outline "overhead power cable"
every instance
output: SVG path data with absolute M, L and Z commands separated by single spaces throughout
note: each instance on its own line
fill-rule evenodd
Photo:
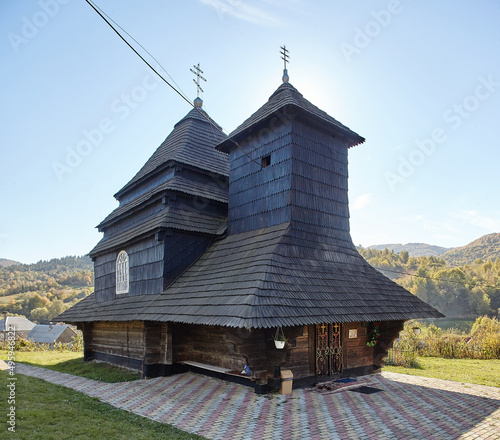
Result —
M 183 99 L 191 106 L 194 107 L 193 103 L 182 93 L 162 76 L 132 45 L 127 41 L 113 25 L 107 17 L 93 2 L 89 0 L 85 0 L 94 10 L 108 25 L 127 45 L 153 72 L 179 95 Z M 117 26 L 121 29 L 128 35 L 142 48 L 161 66 L 161 64 L 139 43 L 122 28 L 118 24 Z
M 113 20 L 102 10 L 90 0 L 85 0 L 94 10 L 108 25 L 127 45 L 156 75 L 177 93 L 184 100 L 192 107 L 197 108 L 186 96 L 180 89 L 173 78 L 168 73 L 153 55 L 146 49 L 132 36 L 117 23 Z M 120 33 L 115 27 L 118 27 L 143 49 L 163 70 L 177 87 L 177 88 L 165 79 Z M 240 150 L 250 161 L 255 163 L 260 166 L 260 163 L 251 157 L 245 150 L 241 148 L 237 141 L 228 136 L 228 139 L 235 144 Z M 214 128 L 215 124 L 204 111 L 200 111 L 200 114 L 211 124 Z M 117 26 L 113 26 L 112 22 Z

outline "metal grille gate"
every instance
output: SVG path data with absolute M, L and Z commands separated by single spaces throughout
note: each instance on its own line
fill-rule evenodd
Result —
M 320 376 L 337 374 L 342 371 L 342 355 L 341 324 L 337 323 L 329 323 L 327 324 L 316 324 L 316 375 Z

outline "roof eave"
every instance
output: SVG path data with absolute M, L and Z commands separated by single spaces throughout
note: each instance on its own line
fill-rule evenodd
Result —
M 347 127 L 340 127 L 334 124 L 319 118 L 312 113 L 294 103 L 288 103 L 278 108 L 268 115 L 257 121 L 253 124 L 241 130 L 237 129 L 230 134 L 227 138 L 216 146 L 215 149 L 228 154 L 232 148 L 237 147 L 239 140 L 250 135 L 259 129 L 278 114 L 283 113 L 284 109 L 289 110 L 285 113 L 290 115 L 292 111 L 297 114 L 301 114 L 311 121 L 324 127 L 328 130 L 340 135 L 346 139 L 349 148 L 356 146 L 365 142 L 365 138 L 359 135 Z

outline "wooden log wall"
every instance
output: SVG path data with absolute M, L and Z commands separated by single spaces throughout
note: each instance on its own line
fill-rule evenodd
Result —
M 90 361 L 94 359 L 93 350 L 93 331 L 94 323 L 92 322 L 80 323 L 77 328 L 82 331 L 83 338 L 84 352 L 83 361 Z
M 215 326 L 174 324 L 173 329 L 173 363 L 181 363 L 185 361 L 193 361 L 221 367 L 240 372 L 246 363 L 256 375 L 265 375 L 267 364 L 264 331 L 259 329 L 246 330 Z
M 343 370 L 367 368 L 366 374 L 371 373 L 373 369 L 373 348 L 366 345 L 368 341 L 368 323 L 355 322 L 351 323 L 343 323 Z M 356 331 L 356 337 L 348 337 L 350 331 L 354 331 L 351 334 Z
M 96 352 L 134 359 L 143 361 L 144 355 L 144 321 L 133 321 L 131 322 L 95 322 L 92 331 L 92 347 L 94 352 Z
M 314 375 L 314 359 L 311 355 L 311 352 L 314 352 L 314 326 L 299 326 L 295 327 L 287 327 L 283 328 L 285 336 L 289 342 L 286 349 L 290 353 L 287 353 L 285 361 L 281 366 L 282 369 L 287 369 L 291 370 L 294 376 L 294 379 L 298 379 Z M 273 349 L 279 352 L 282 350 Z M 312 346 L 313 350 L 310 350 L 310 346 Z M 310 337 L 312 333 L 312 340 Z

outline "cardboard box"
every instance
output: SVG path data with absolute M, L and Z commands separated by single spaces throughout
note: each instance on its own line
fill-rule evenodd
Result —
M 293 373 L 289 370 L 281 370 L 281 381 L 280 394 L 288 394 L 292 393 L 293 381 Z

